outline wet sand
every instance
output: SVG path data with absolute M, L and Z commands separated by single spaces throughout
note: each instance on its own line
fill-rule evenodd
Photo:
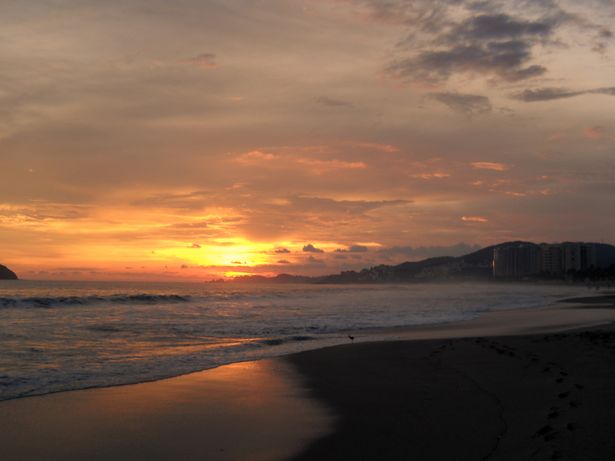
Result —
M 423 340 L 359 343 L 300 353 L 287 358 L 303 375 L 314 396 L 325 403 L 340 416 L 334 432 L 314 442 L 294 460 L 510 460 L 599 460 L 615 459 L 615 440 L 612 429 L 615 423 L 615 329 L 609 322 L 615 311 L 585 307 L 540 311 L 520 311 L 497 314 L 458 328 L 446 326 L 454 339 Z M 500 333 L 504 336 L 466 337 L 478 332 L 489 333 L 488 324 L 496 318 L 509 324 L 498 324 L 491 333 Z M 557 333 L 547 332 L 574 326 L 575 315 L 578 325 L 587 325 L 583 329 Z M 517 329 L 539 333 L 508 336 L 506 332 Z M 426 331 L 408 331 L 409 336 L 424 336 Z M 446 333 L 440 328 L 433 328 L 436 338 Z M 586 327 L 594 322 L 601 326 Z M 533 325 L 528 319 L 538 320 Z
M 246 460 L 263 461 L 287 459 L 330 428 L 332 417 L 321 405 L 309 398 L 293 370 L 282 361 L 264 361 L 239 363 L 161 381 L 115 387 L 74 391 L 0 402 L 0 461 L 137 461 Z

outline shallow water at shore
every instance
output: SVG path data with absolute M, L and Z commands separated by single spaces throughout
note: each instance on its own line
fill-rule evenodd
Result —
M 481 313 L 506 309 L 533 308 L 551 305 L 558 299 L 586 294 L 587 290 L 581 287 L 558 285 L 482 284 L 342 285 L 147 284 L 141 283 L 20 282 L 0 283 L 0 400 L 72 389 L 139 382 L 177 375 L 229 363 L 287 354 L 292 352 L 347 342 L 346 331 L 364 331 L 359 340 L 369 340 L 379 329 L 455 322 L 477 318 Z

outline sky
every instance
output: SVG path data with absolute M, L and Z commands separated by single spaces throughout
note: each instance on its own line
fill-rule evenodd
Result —
M 203 280 L 249 274 L 321 274 L 441 255 L 459 255 L 506 240 L 554 241 L 579 240 L 615 243 L 615 37 L 615 0 L 498 0 L 123 0 L 4 0 L 0 9 L 0 261 L 28 279 Z

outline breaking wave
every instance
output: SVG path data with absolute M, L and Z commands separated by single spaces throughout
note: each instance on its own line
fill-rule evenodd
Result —
M 190 296 L 174 295 L 139 294 L 127 295 L 117 294 L 109 296 L 88 296 L 32 297 L 0 297 L 0 307 L 9 308 L 52 308 L 57 307 L 70 306 L 110 304 L 172 304 L 190 302 L 192 298 Z

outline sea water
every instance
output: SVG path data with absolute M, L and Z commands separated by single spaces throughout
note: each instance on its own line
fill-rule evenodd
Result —
M 276 356 L 301 350 L 348 342 L 347 332 L 352 330 L 359 341 L 373 338 L 374 329 L 453 322 L 475 318 L 484 312 L 505 309 L 547 307 L 562 298 L 583 294 L 583 288 L 562 285 L 474 283 L 462 284 L 346 285 L 306 285 L 218 283 L 153 283 L 0 281 L 0 400 L 72 389 L 140 382 L 172 376 L 234 362 Z

